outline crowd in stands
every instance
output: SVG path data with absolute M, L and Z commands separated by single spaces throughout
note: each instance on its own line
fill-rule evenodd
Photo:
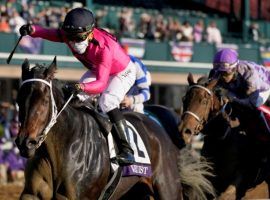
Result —
M 4 184 L 8 182 L 15 181 L 21 182 L 23 179 L 24 173 L 23 175 L 23 170 L 25 166 L 26 160 L 19 155 L 19 151 L 15 144 L 15 139 L 18 133 L 19 127 L 18 116 L 16 106 L 8 102 L 1 102 L 0 105 L 0 184 Z
M 210 43 L 222 43 L 222 36 L 214 21 L 211 22 L 205 27 L 203 20 L 198 20 L 197 24 L 192 24 L 187 20 L 182 22 L 175 16 L 164 16 L 161 12 L 157 12 L 155 15 L 145 12 L 140 14 L 139 19 L 135 20 L 134 13 L 134 8 L 128 8 L 124 7 L 119 12 L 115 13 L 117 16 L 117 26 L 112 27 L 108 24 L 102 24 L 101 22 L 107 16 L 108 12 L 106 9 L 98 9 L 94 10 L 97 21 L 97 25 L 107 29 L 119 37 L 124 37 L 146 39 L 161 41 L 192 41 L 197 42 L 206 41 Z M 0 21 L 0 32 L 4 32 L 8 33 L 13 32 L 19 34 L 18 30 L 20 26 L 28 22 L 39 24 L 49 27 L 54 27 L 56 28 L 60 26 L 63 19 L 70 7 L 46 7 L 40 10 L 37 9 L 36 3 L 25 1 L 21 1 L 20 4 L 16 6 L 11 3 L 0 4 L 0 10 L 1 14 Z M 34 40 L 35 42 L 31 41 L 30 37 L 25 37 L 27 41 L 22 41 L 22 46 L 25 46 L 24 50 L 29 53 L 38 53 L 38 48 L 39 50 L 41 41 Z
M 97 26 L 108 30 L 120 38 L 121 37 L 145 39 L 160 41 L 168 41 L 207 42 L 211 44 L 221 44 L 223 41 L 223 37 L 220 30 L 214 20 L 205 22 L 204 20 L 205 16 L 197 16 L 198 20 L 194 23 L 191 23 L 186 17 L 185 19 L 181 18 L 177 15 L 170 15 L 162 13 L 162 11 L 157 11 L 154 13 L 148 12 L 144 9 L 142 13 L 135 13 L 136 8 L 130 8 L 124 7 L 116 11 L 114 17 L 116 21 L 116 25 L 113 25 L 107 22 L 110 12 L 109 8 L 104 7 L 94 9 L 94 13 L 96 17 Z M 17 4 L 11 3 L 0 3 L 0 32 L 7 32 L 5 33 L 15 32 L 19 35 L 18 31 L 20 26 L 28 22 L 39 24 L 43 26 L 56 28 L 60 27 L 65 15 L 70 8 L 75 6 L 71 4 L 64 6 L 45 6 L 42 8 L 38 5 L 38 1 L 32 1 L 22 0 L 17 2 Z M 42 41 L 38 39 L 34 39 L 26 36 L 20 44 L 21 48 L 27 53 L 37 54 L 40 52 Z M 250 39 L 256 42 L 260 41 L 261 33 L 260 35 L 258 24 L 252 23 L 250 27 Z
M 135 17 L 133 16 L 134 8 L 122 8 L 118 14 L 118 25 L 116 28 L 114 27 L 107 26 L 108 29 L 119 37 L 138 38 L 142 39 L 146 39 L 158 41 L 174 41 L 199 42 L 206 41 L 210 43 L 214 43 L 219 44 L 222 42 L 222 35 L 215 22 L 211 21 L 205 28 L 204 20 L 199 20 L 193 25 L 187 20 L 181 22 L 179 18 L 174 16 L 170 16 L 164 17 L 163 13 L 156 13 L 154 16 L 146 12 L 141 13 L 139 19 L 135 21 Z M 96 11 L 97 17 L 97 23 L 100 24 L 104 17 L 105 19 L 108 12 L 104 9 L 100 9 Z
M 59 27 L 60 24 L 69 8 L 67 7 L 47 7 L 41 10 L 38 10 L 37 2 L 31 2 L 25 0 L 21 0 L 16 4 L 12 2 L 8 3 L 7 2 L 0 4 L 0 32 L 11 33 L 11 32 L 15 33 L 19 36 L 19 28 L 23 25 L 27 23 L 31 23 L 38 24 L 49 27 Z M 42 45 L 42 39 L 34 39 L 30 37 L 24 36 L 20 43 L 20 47 L 24 52 L 28 53 L 37 54 L 40 52 Z

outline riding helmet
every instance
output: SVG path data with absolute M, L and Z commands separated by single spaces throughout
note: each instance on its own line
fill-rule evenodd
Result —
M 63 23 L 62 28 L 65 32 L 72 33 L 80 33 L 85 32 L 92 31 L 95 25 L 95 19 L 93 14 L 90 10 L 83 8 L 75 8 L 68 12 L 65 18 Z
M 232 69 L 233 68 L 235 68 L 238 62 L 238 54 L 235 50 L 227 48 L 224 48 L 216 53 L 214 57 L 213 62 L 214 68 L 215 68 L 220 71 L 228 71 Z

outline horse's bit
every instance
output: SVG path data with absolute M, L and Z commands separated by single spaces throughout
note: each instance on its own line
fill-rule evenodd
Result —
M 202 128 L 204 123 L 206 120 L 207 119 L 201 118 L 195 113 L 191 111 L 187 111 L 183 112 L 183 117 L 186 114 L 188 114 L 194 117 L 199 123 L 195 128 L 196 133 L 200 133 L 199 132 Z M 211 108 L 213 108 L 213 95 L 212 91 L 205 87 L 200 85 L 192 85 L 194 86 L 190 86 L 189 90 L 196 87 L 197 88 L 199 88 L 205 90 L 210 96 L 212 101 Z M 207 111 L 206 111 L 204 115 L 205 116 Z
M 73 94 L 72 94 L 64 105 L 59 112 L 58 112 L 57 108 L 53 94 L 52 89 L 52 81 L 49 81 L 51 82 L 45 80 L 36 78 L 31 78 L 33 79 L 28 79 L 22 82 L 21 87 L 26 83 L 31 82 L 41 82 L 45 84 L 50 88 L 52 111 L 51 118 L 49 122 L 42 132 L 42 133 L 38 138 L 38 142 L 36 146 L 35 145 L 36 150 L 42 143 L 46 138 L 49 131 L 52 127 L 57 121 L 57 119 L 61 113 L 66 107 L 72 98 L 73 96 Z

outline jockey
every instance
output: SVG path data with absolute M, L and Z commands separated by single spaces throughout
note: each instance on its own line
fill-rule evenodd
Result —
M 134 83 L 136 75 L 136 67 L 129 57 L 124 51 L 113 35 L 101 29 L 95 27 L 95 21 L 93 13 L 89 10 L 84 8 L 76 8 L 69 11 L 65 18 L 61 29 L 47 29 L 40 26 L 27 24 L 22 26 L 20 29 L 21 36 L 29 35 L 33 37 L 41 37 L 41 38 L 56 42 L 64 42 L 71 50 L 73 54 L 88 70 L 82 77 L 86 78 L 93 75 L 96 76 L 96 80 L 88 82 L 83 81 L 73 84 L 68 84 L 67 88 L 75 94 L 82 92 L 90 95 L 95 94 L 101 94 L 99 101 L 99 105 L 102 111 L 108 114 L 110 120 L 113 124 L 115 131 L 112 133 L 118 147 L 118 152 L 117 159 L 120 165 L 129 165 L 134 163 L 134 153 L 127 140 L 125 134 L 127 127 L 124 117 L 119 108 L 120 103 L 124 98 L 125 95 Z
M 150 98 L 150 88 L 149 88 L 151 84 L 151 76 L 145 65 L 137 58 L 133 56 L 130 56 L 131 60 L 135 63 L 136 67 L 136 78 L 135 83 L 129 91 L 122 102 L 121 103 L 122 108 L 126 108 L 136 112 L 143 113 L 144 113 L 144 107 L 143 103 L 149 100 Z
M 218 83 L 221 87 L 228 90 L 227 98 L 231 101 L 243 106 L 253 109 L 256 108 L 259 110 L 265 110 L 265 106 L 262 105 L 267 101 L 270 94 L 270 72 L 263 66 L 250 61 L 238 60 L 238 53 L 234 50 L 226 48 L 217 52 L 214 57 L 213 62 L 213 68 L 210 72 L 209 78 L 216 78 L 220 77 L 220 81 Z M 264 126 L 267 126 L 268 131 L 270 131 L 268 126 L 264 117 Z

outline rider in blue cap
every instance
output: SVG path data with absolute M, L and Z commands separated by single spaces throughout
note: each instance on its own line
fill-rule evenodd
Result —
M 226 48 L 217 52 L 214 57 L 213 62 L 213 68 L 210 72 L 209 78 L 216 78 L 220 77 L 218 84 L 223 88 L 228 90 L 227 96 L 229 100 L 243 106 L 247 108 L 263 110 L 265 111 L 265 106 L 262 105 L 267 101 L 270 94 L 270 71 L 263 66 L 251 61 L 239 60 L 237 51 L 230 49 Z M 269 132 L 270 131 L 268 125 L 266 125 Z

